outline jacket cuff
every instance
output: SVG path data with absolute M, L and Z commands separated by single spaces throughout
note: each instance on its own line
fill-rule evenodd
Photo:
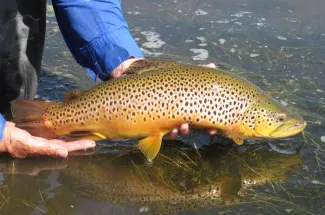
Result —
M 97 77 L 102 80 L 108 80 L 112 71 L 119 65 L 124 61 L 132 57 L 139 58 L 143 58 L 143 55 L 140 49 L 131 35 L 127 27 L 121 27 L 111 32 L 109 32 L 104 34 L 90 43 L 80 49 L 81 52 L 84 56 L 84 58 L 89 59 L 87 65 L 82 65 L 88 72 L 95 81 Z
M 3 131 L 6 124 L 6 121 L 2 115 L 0 113 L 0 142 L 2 140 L 3 136 Z

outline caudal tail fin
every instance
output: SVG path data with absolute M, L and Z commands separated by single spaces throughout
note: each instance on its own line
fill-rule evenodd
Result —
M 49 106 L 54 105 L 54 102 L 39 101 L 33 100 L 15 100 L 11 102 L 11 109 L 13 117 L 13 121 L 16 123 L 16 127 L 23 129 L 30 133 L 31 135 L 46 138 L 56 138 L 57 136 L 49 129 L 44 126 L 44 120 L 42 117 L 42 115 Z

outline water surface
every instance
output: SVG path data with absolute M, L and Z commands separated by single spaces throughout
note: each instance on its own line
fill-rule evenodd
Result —
M 15 160 L 9 157 L 2 157 L 0 161 L 1 174 L 0 201 L 1 213 L 6 214 L 268 214 L 325 214 L 324 202 L 325 198 L 325 148 L 325 128 L 324 124 L 325 106 L 324 94 L 325 86 L 325 17 L 324 12 L 325 2 L 320 0 L 246 0 L 166 1 L 135 0 L 122 2 L 124 13 L 132 33 L 147 58 L 174 60 L 187 63 L 200 64 L 213 62 L 223 69 L 229 70 L 242 76 L 264 89 L 287 106 L 302 115 L 309 123 L 304 133 L 283 140 L 261 141 L 248 141 L 242 146 L 236 146 L 229 140 L 218 136 L 213 138 L 196 132 L 181 140 L 164 142 L 162 150 L 153 164 L 148 164 L 141 153 L 132 147 L 132 142 L 112 143 L 104 142 L 94 151 L 77 153 L 65 160 L 42 158 L 23 160 Z M 62 100 L 64 93 L 71 89 L 85 89 L 95 84 L 81 67 L 77 65 L 66 47 L 58 29 L 55 18 L 49 5 L 48 14 L 46 45 L 43 61 L 43 71 L 38 96 L 43 99 Z

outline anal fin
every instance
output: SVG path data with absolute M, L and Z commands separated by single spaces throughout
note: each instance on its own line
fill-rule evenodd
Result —
M 139 141 L 138 147 L 149 161 L 152 161 L 157 155 L 160 149 L 162 141 L 162 136 L 150 136 L 148 137 L 143 139 Z

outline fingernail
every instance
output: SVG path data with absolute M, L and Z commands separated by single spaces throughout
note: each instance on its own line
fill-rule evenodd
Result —
M 91 143 L 86 143 L 86 147 L 93 147 L 97 144 L 94 142 L 89 142 Z
M 65 158 L 66 156 L 67 158 L 68 152 L 66 150 L 61 149 L 57 150 L 56 155 L 56 156 Z

